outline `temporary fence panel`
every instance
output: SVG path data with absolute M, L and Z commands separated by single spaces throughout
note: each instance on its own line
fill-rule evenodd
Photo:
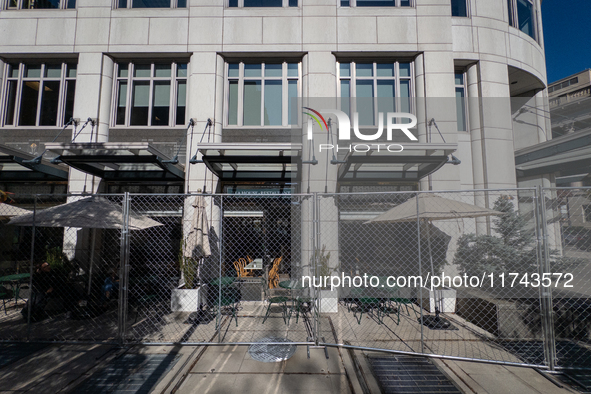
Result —
M 586 367 L 591 361 L 589 346 L 591 311 L 588 288 L 591 242 L 591 190 L 586 188 L 489 190 L 485 191 L 291 194 L 136 194 L 61 196 L 51 195 L 17 196 L 14 202 L 0 204 L 0 229 L 2 236 L 0 259 L 0 292 L 3 302 L 0 314 L 0 340 L 64 341 L 69 342 L 248 344 L 275 338 L 303 344 L 344 346 L 481 361 L 540 366 L 546 368 Z M 108 203 L 114 214 L 71 219 L 69 213 L 44 223 L 52 207 L 87 199 Z M 7 224 L 17 207 L 36 213 L 36 226 Z M 29 300 L 35 306 L 23 308 Z M 49 271 L 41 266 L 47 260 Z
M 319 196 L 319 210 L 326 214 L 320 221 L 319 243 L 326 252 L 319 266 L 330 278 L 321 291 L 323 305 L 330 304 L 336 307 L 322 310 L 321 323 L 328 322 L 334 336 L 325 335 L 326 343 L 453 357 L 515 363 L 545 364 L 544 354 L 534 362 L 520 358 L 521 350 L 544 339 L 540 307 L 540 288 L 524 285 L 523 277 L 539 274 L 540 268 L 538 254 L 535 189 L 478 192 L 420 193 L 368 193 L 323 195 Z
M 544 210 L 543 225 L 544 231 L 542 240 L 547 258 L 548 270 L 553 284 L 547 288 L 545 296 L 549 301 L 552 319 L 547 342 L 553 351 L 557 368 L 591 368 L 591 351 L 589 347 L 591 323 L 591 189 L 587 188 L 558 188 L 543 190 L 542 210 Z
M 81 196 L 37 195 L 15 197 L 24 208 L 30 211 L 19 225 L 8 225 L 5 220 L 1 227 L 6 236 L 2 254 L 4 271 L 0 280 L 4 289 L 9 289 L 13 299 L 7 299 L 0 336 L 1 340 L 24 339 L 35 341 L 117 341 L 119 333 L 119 268 L 121 255 L 121 230 L 124 219 L 122 212 L 122 196 Z M 0 212 L 10 210 L 10 204 L 0 204 Z

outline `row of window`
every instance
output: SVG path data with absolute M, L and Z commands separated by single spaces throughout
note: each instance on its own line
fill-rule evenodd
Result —
M 534 0 L 507 0 L 508 4 L 509 24 L 514 27 L 519 29 L 533 38 L 537 40 Z M 7 9 L 72 9 L 76 7 L 76 0 L 7 0 Z M 118 9 L 133 8 L 187 8 L 187 0 L 116 0 L 116 5 Z M 340 0 L 341 7 L 412 7 L 411 0 Z M 228 7 L 298 7 L 298 0 L 228 0 Z M 468 17 L 468 0 L 451 0 L 451 11 L 453 17 Z
M 230 127 L 288 126 L 302 124 L 297 98 L 301 96 L 301 63 L 293 61 L 257 63 L 231 62 L 226 64 L 225 124 Z M 178 126 L 186 124 L 187 62 L 148 63 L 120 62 L 116 64 L 114 81 L 112 126 Z M 6 65 L 5 82 L 2 99 L 4 111 L 0 114 L 0 125 L 11 126 L 63 126 L 73 115 L 74 99 L 76 83 L 76 64 L 65 63 L 15 63 Z M 412 61 L 372 62 L 338 62 L 338 94 L 341 110 L 348 114 L 357 113 L 359 125 L 375 125 L 379 123 L 378 113 L 397 112 L 414 112 L 414 69 Z M 466 92 L 464 73 L 456 73 L 455 78 L 457 107 L 458 131 L 465 131 L 467 127 L 465 102 Z

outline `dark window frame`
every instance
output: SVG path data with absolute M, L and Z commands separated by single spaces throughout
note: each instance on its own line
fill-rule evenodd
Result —
M 7 127 L 62 127 L 73 115 L 73 107 L 75 96 L 77 69 L 77 61 L 20 62 L 8 62 L 5 67 L 4 80 L 1 99 L 0 125 Z M 32 93 L 37 92 L 35 98 L 32 94 L 28 99 L 33 99 L 34 108 L 31 112 L 35 120 L 24 121 L 23 117 L 26 109 L 32 110 L 30 106 L 23 110 L 23 101 L 27 101 L 26 90 Z M 27 70 L 32 69 L 39 69 L 39 76 L 26 76 Z M 51 75 L 59 69 L 60 76 Z M 47 92 L 54 92 L 50 97 Z
M 392 4 L 379 4 L 384 2 L 383 1 L 369 0 L 339 0 L 340 7 L 356 7 L 360 8 L 369 7 L 373 7 L 377 8 L 381 7 L 394 8 L 411 8 L 415 6 L 414 0 L 390 0 Z
M 298 7 L 301 0 L 226 0 L 226 7 L 231 8 L 293 8 Z M 275 5 L 255 4 L 258 3 L 263 3 L 267 1 L 281 4 L 279 5 Z
M 115 64 L 111 119 L 111 127 L 176 127 L 185 126 L 187 122 L 188 78 L 188 61 L 146 61 L 138 60 L 136 61 L 120 61 Z M 136 86 L 149 86 L 146 124 L 139 124 L 132 119 L 134 109 L 139 107 L 133 107 L 133 94 Z M 154 118 L 156 106 L 154 100 L 156 86 L 166 86 L 168 82 L 169 89 L 168 120 L 166 124 L 155 124 L 159 120 Z M 135 76 L 134 74 L 138 66 L 149 66 L 150 76 Z M 157 76 L 156 74 L 159 66 L 170 66 L 170 76 Z M 179 106 L 179 92 L 185 89 L 184 106 Z M 124 106 L 120 105 L 121 89 L 124 85 Z
M 529 36 L 537 42 L 538 42 L 540 33 L 538 25 L 537 4 L 536 0 L 507 0 L 508 12 L 508 21 L 509 25 L 521 31 Z M 532 11 L 530 11 L 529 15 L 524 15 L 524 13 L 519 11 L 524 11 L 524 7 L 520 9 L 519 4 L 524 4 L 524 3 L 532 8 L 525 8 Z M 526 21 L 530 21 L 530 28 L 526 30 Z
M 145 7 L 138 6 L 139 2 L 150 1 L 158 2 L 163 0 L 114 0 L 114 8 L 121 9 L 175 9 L 184 9 L 188 8 L 188 0 L 169 0 L 169 6 L 143 6 Z
M 27 10 L 31 9 L 40 10 L 40 9 L 47 10 L 51 10 L 76 9 L 76 0 L 11 0 L 7 0 L 2 2 L 3 6 L 4 5 L 6 10 Z M 58 2 L 57 7 L 54 3 Z
M 451 0 L 451 9 L 452 17 L 470 17 L 470 1 L 468 0 Z

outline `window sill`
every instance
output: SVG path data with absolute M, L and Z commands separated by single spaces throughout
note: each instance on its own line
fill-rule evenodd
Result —
M 386 7 L 382 8 L 378 7 L 337 7 L 337 16 L 417 16 L 417 9 L 414 7 Z
M 189 17 L 189 8 L 171 8 L 165 7 L 167 8 L 147 8 L 137 9 L 129 8 L 113 9 L 111 15 L 113 17 L 131 17 L 135 16 L 140 17 Z
M 4 10 L 0 10 L 3 18 L 12 18 L 16 19 L 21 18 L 27 18 L 48 17 L 50 14 L 52 18 L 72 18 L 77 16 L 77 9 L 23 9 L 19 10 L 13 9 L 6 9 Z
M 166 126 L 136 126 L 138 125 L 130 126 L 117 125 L 108 127 L 112 130 L 131 130 L 152 129 L 156 130 L 160 129 L 161 130 L 178 129 L 180 130 L 185 129 L 188 127 L 186 125 Z
M 299 125 L 279 126 L 246 126 L 228 125 L 224 125 L 223 127 L 224 129 L 243 130 L 262 130 L 260 129 L 268 130 L 281 129 L 285 130 L 289 130 L 293 128 L 299 128 L 303 127 Z

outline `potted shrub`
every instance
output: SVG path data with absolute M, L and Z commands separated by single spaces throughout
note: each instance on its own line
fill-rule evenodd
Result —
M 183 288 L 172 289 L 171 294 L 171 310 L 174 312 L 195 312 L 199 310 L 200 304 L 200 287 L 197 283 L 197 268 L 199 263 L 196 259 L 184 256 L 183 251 L 184 241 L 181 241 L 181 247 L 179 251 L 178 260 L 179 268 L 182 273 L 184 281 Z
M 320 289 L 320 313 L 338 313 L 338 289 L 330 290 L 330 280 L 326 286 L 322 286 Z M 325 276 L 333 276 L 334 271 L 329 266 L 331 254 L 326 252 L 326 247 L 324 244 L 321 250 L 315 250 L 314 255 L 314 260 L 318 269 L 319 279 L 322 281 Z

